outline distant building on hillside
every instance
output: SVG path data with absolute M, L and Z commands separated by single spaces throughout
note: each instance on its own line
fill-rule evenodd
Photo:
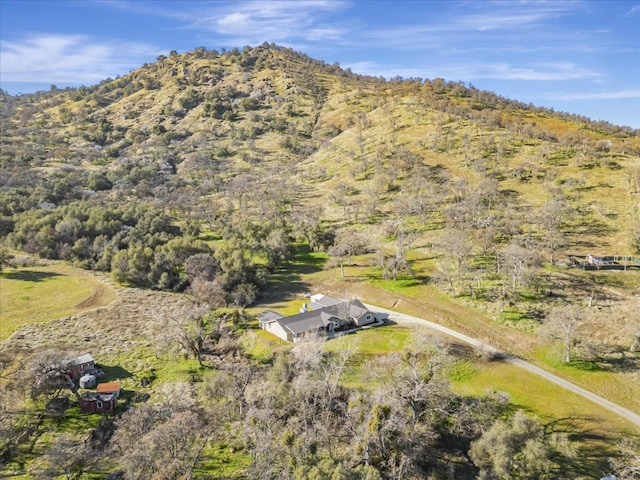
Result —
M 266 311 L 258 315 L 260 327 L 286 341 L 295 342 L 309 335 L 320 335 L 332 337 L 338 330 L 358 327 L 376 322 L 376 316 L 358 300 L 345 301 L 319 294 L 309 297 L 309 303 L 304 303 L 299 314 L 287 317 L 272 311 Z

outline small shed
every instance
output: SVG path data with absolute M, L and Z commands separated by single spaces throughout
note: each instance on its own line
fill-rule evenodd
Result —
M 96 389 L 97 393 L 104 394 L 114 394 L 118 399 L 121 391 L 121 381 L 113 381 L 111 382 L 107 382 L 98 384 Z
M 93 392 L 83 394 L 80 400 L 80 408 L 83 413 L 111 413 L 116 410 L 117 402 L 117 397 L 116 393 L 104 394 Z
M 88 353 L 77 357 L 72 361 L 71 368 L 70 376 L 74 379 L 79 379 L 83 375 L 86 370 L 91 370 L 95 369 L 95 362 L 92 356 Z

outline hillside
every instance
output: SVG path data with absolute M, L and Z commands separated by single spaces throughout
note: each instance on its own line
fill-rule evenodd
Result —
M 223 251 L 233 241 L 251 253 L 242 260 L 254 264 L 258 278 L 225 279 L 227 294 L 243 283 L 262 289 L 268 274 L 288 257 L 291 242 L 303 242 L 313 250 L 325 250 L 335 243 L 333 254 L 373 252 L 382 277 L 422 270 L 421 276 L 456 296 L 463 295 L 508 304 L 526 316 L 531 308 L 520 304 L 524 296 L 576 286 L 584 292 L 603 291 L 605 281 L 574 271 L 553 275 L 543 265 L 581 261 L 588 255 L 639 255 L 640 136 L 637 131 L 517 103 L 464 85 L 435 80 L 385 80 L 358 76 L 286 49 L 267 45 L 222 53 L 203 49 L 162 59 L 115 80 L 106 80 L 97 86 L 16 97 L 3 95 L 1 234 L 7 246 L 49 258 L 69 260 L 82 267 L 114 272 L 116 280 L 138 285 L 183 290 L 189 283 L 181 267 L 186 257 L 214 246 L 195 243 L 188 249 L 175 238 L 185 235 L 217 240 Z M 153 269 L 152 276 L 133 267 L 136 245 L 150 246 L 152 251 L 137 251 L 141 266 Z M 637 277 L 629 273 L 621 286 L 638 284 Z M 411 265 L 406 255 L 430 260 Z M 232 265 L 220 265 L 233 278 Z M 127 235 L 136 224 L 140 231 Z
M 446 323 L 538 363 L 635 411 L 640 411 L 637 391 L 640 277 L 640 131 L 528 105 L 443 79 L 384 79 L 361 76 L 288 49 L 266 44 L 223 52 L 201 48 L 184 54 L 173 53 L 117 79 L 108 79 L 95 86 L 0 98 L 0 258 L 28 256 L 67 261 L 80 268 L 106 272 L 117 285 L 183 293 L 178 304 L 187 298 L 213 309 L 259 308 L 297 299 L 308 287 L 336 294 L 357 294 L 371 302 Z M 467 424 L 462 435 L 433 420 L 439 439 L 454 438 L 465 446 L 445 453 L 428 468 L 412 463 L 413 472 L 439 472 L 445 461 L 460 461 L 466 479 L 478 472 L 461 453 L 480 430 Z M 361 464 L 384 464 L 383 479 L 405 460 L 372 457 Z M 213 380 L 192 364 L 192 378 Z M 248 405 L 229 406 L 228 417 L 233 418 Z M 589 254 L 610 257 L 593 264 L 586 263 Z M 230 385 L 207 384 L 217 395 Z M 493 404 L 487 418 L 495 419 L 499 408 Z M 285 368 L 270 356 L 273 370 Z M 295 458 L 294 439 L 286 453 Z M 566 317 L 575 320 L 568 335 Z M 262 453 L 252 452 L 255 467 Z M 0 352 L 11 350 L 9 338 Z M 313 439 L 305 432 L 305 449 Z

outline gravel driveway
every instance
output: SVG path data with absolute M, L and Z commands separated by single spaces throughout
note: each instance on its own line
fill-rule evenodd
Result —
M 500 352 L 493 347 L 461 333 L 433 322 L 369 304 L 364 304 L 367 308 L 375 312 L 387 314 L 389 319 L 400 325 L 417 325 L 424 326 L 459 340 L 474 347 L 480 347 L 499 356 L 505 361 L 526 370 L 591 401 L 602 407 L 611 411 L 640 427 L 640 415 L 555 375 L 520 358 Z

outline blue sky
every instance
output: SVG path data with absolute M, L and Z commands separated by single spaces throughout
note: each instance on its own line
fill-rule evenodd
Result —
M 62 87 L 94 84 L 106 78 L 122 75 L 173 50 L 184 52 L 200 46 L 217 49 L 260 45 L 266 41 L 292 48 L 320 60 L 350 68 L 356 73 L 388 77 L 400 76 L 461 81 L 506 97 L 640 129 L 640 0 L 459 1 L 291 0 L 214 1 L 72 0 L 0 0 L 0 87 L 13 94 L 47 89 L 53 84 Z

